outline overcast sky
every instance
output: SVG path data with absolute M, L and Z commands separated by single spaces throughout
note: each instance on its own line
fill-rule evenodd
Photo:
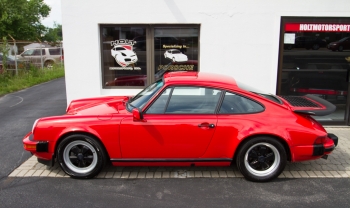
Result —
M 44 0 L 45 3 L 51 7 L 51 11 L 48 17 L 45 18 L 41 21 L 43 25 L 44 25 L 47 27 L 53 27 L 54 23 L 55 22 L 61 24 L 62 24 L 61 9 L 61 0 Z

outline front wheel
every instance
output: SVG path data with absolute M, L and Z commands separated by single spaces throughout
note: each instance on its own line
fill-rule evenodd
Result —
M 91 178 L 97 175 L 101 170 L 105 164 L 106 158 L 103 148 L 99 142 L 93 138 L 89 136 L 80 134 L 76 134 L 67 137 L 62 140 L 59 145 L 57 149 L 57 158 L 60 165 L 63 171 L 68 175 L 74 178 Z
M 242 174 L 245 178 L 252 181 L 263 182 L 269 181 L 277 177 L 284 170 L 287 160 L 286 151 L 281 143 L 277 140 L 273 138 L 269 137 L 256 137 L 249 140 L 243 144 L 238 153 L 236 157 L 236 163 L 238 168 Z

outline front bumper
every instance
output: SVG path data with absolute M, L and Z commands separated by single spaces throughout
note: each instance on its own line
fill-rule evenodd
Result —
M 42 152 L 48 152 L 48 142 L 46 141 L 33 141 L 33 135 L 30 131 L 24 138 L 23 141 L 24 149 L 31 152 L 31 153 Z
M 23 139 L 23 146 L 25 150 L 30 152 L 37 157 L 38 161 L 39 162 L 46 165 L 50 165 L 52 166 L 54 165 L 53 154 L 49 152 L 49 142 L 47 141 L 34 141 L 32 132 L 29 132 Z

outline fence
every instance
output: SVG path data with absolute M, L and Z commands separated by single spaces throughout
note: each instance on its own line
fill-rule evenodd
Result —
M 45 67 L 49 68 L 55 63 L 59 63 L 63 64 L 63 59 L 64 55 L 63 48 L 63 42 L 52 44 L 50 44 L 43 42 L 17 41 L 13 38 L 12 41 L 5 42 L 8 53 L 7 54 L 7 65 L 8 69 L 6 70 L 11 70 L 15 71 L 16 75 L 18 74 L 18 68 L 27 68 L 30 64 L 34 65 L 43 69 Z M 5 67 L 1 66 L 3 63 L 1 59 L 0 62 L 0 69 Z M 4 43 L 0 41 L 0 45 L 4 45 Z

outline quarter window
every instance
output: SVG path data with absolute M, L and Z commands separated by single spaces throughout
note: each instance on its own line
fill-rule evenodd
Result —
M 149 114 L 163 114 L 168 100 L 169 96 L 171 92 L 172 88 L 167 88 L 167 89 L 163 91 L 163 93 L 159 97 L 152 105 L 147 111 L 146 113 Z
M 236 94 L 228 92 L 226 92 L 225 95 L 222 105 L 219 112 L 221 114 L 234 114 L 251 113 L 255 113 L 260 112 L 264 110 L 263 106 L 251 100 Z

